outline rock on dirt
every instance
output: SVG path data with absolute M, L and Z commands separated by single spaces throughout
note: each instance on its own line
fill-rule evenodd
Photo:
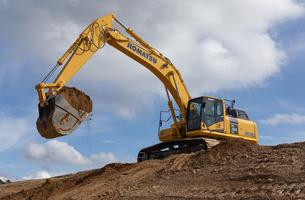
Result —
M 211 149 L 207 152 L 199 152 L 191 154 L 175 155 L 163 160 L 151 160 L 139 163 L 127 164 L 110 164 L 102 168 L 48 179 L 20 181 L 0 186 L 0 199 L 29 199 L 33 200 L 50 199 L 65 199 L 69 200 L 80 199 L 126 199 L 130 200 L 155 199 L 205 199 L 209 200 L 216 199 L 224 200 L 229 199 L 235 200 L 248 199 L 256 200 L 261 199 L 275 200 L 288 199 L 305 199 L 305 143 L 284 144 L 275 146 L 260 146 L 251 144 L 244 141 L 228 140 Z

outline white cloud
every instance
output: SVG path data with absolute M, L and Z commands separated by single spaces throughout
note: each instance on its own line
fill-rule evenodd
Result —
M 72 146 L 65 142 L 61 142 L 56 140 L 52 140 L 43 144 L 31 143 L 27 147 L 24 155 L 26 159 L 42 163 L 53 164 L 73 165 L 78 166 L 102 166 L 109 163 L 113 162 L 117 162 L 118 160 L 114 154 L 110 152 L 108 153 L 102 152 L 95 154 L 90 155 L 92 156 L 86 157 L 84 156 Z
M 278 135 L 274 136 L 266 135 L 260 135 L 260 144 L 267 145 L 274 145 L 286 143 L 303 142 L 305 138 L 305 133 L 303 132 L 297 132 L 291 131 L 289 135 L 284 136 Z
M 114 10 L 120 19 L 131 27 L 146 40 L 172 60 L 180 70 L 191 93 L 194 97 L 203 93 L 234 89 L 239 89 L 261 85 L 271 76 L 280 73 L 281 67 L 286 60 L 286 54 L 285 49 L 280 49 L 277 42 L 269 33 L 277 24 L 303 16 L 304 8 L 294 0 L 258 0 L 254 1 L 234 0 L 223 1 L 219 0 L 210 1 L 195 0 L 191 3 L 181 0 L 157 1 L 125 1 L 97 2 L 67 1 L 59 3 L 66 9 L 58 9 L 58 5 L 52 1 L 45 1 L 41 3 L 31 0 L 25 2 L 13 1 L 7 1 L 5 9 L 0 13 L 0 19 L 5 29 L 1 31 L 2 37 L 6 39 L 15 49 L 30 56 L 39 63 L 44 62 L 45 66 L 54 64 L 56 60 L 68 47 L 81 31 L 95 18 Z M 113 50 L 108 46 L 95 56 L 74 80 L 78 84 L 94 97 L 96 109 L 106 110 L 127 118 L 133 118 L 139 112 L 143 112 L 150 108 L 155 98 L 165 94 L 162 85 L 153 75 L 130 59 Z M 42 71 L 41 65 L 32 69 Z
M 116 142 L 112 140 L 108 140 L 106 139 L 102 141 L 104 144 L 112 144 L 116 143 Z
M 83 157 L 84 156 L 75 149 L 75 148 L 64 142 L 60 142 L 56 140 L 52 140 L 43 144 L 31 143 L 27 146 L 25 157 L 32 160 L 51 163 L 69 164 L 74 165 L 85 165 L 89 164 L 89 160 Z
M 276 114 L 273 116 L 269 118 L 262 120 L 261 121 L 262 124 L 270 125 L 275 126 L 273 125 L 284 124 L 288 124 L 292 125 L 305 124 L 305 115 L 301 115 L 294 113 L 290 114 Z
M 0 152 L 5 150 L 15 145 L 20 138 L 29 130 L 27 123 L 27 120 L 24 118 L 20 118 L 10 117 L 1 113 L 0 114 Z
M 33 175 L 26 176 L 22 178 L 23 180 L 36 179 L 43 179 L 50 178 L 51 176 L 48 171 L 42 170 L 37 172 Z
M 119 161 L 116 157 L 112 152 L 99 152 L 101 153 L 94 154 L 93 153 L 90 157 L 91 164 L 92 163 L 96 166 L 103 166 L 109 163 L 117 162 Z
M 4 182 L 11 179 L 8 178 L 3 176 L 0 176 L 0 180 L 4 181 Z

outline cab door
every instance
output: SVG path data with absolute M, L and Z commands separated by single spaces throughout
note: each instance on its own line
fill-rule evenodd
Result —
M 211 131 L 224 132 L 224 116 L 223 101 L 219 99 L 207 98 L 205 98 L 205 106 L 203 107 L 202 114 L 201 113 L 203 123 L 206 125 L 207 129 Z
M 196 98 L 191 100 L 188 105 L 187 120 L 187 131 L 201 130 L 201 122 L 202 98 Z

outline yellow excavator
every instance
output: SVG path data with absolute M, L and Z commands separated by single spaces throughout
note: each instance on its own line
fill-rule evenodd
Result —
M 160 114 L 159 137 L 160 143 L 140 150 L 138 156 L 138 161 L 153 159 L 161 159 L 173 154 L 193 152 L 203 150 L 218 144 L 220 140 L 231 138 L 237 138 L 246 140 L 253 143 L 258 143 L 258 135 L 256 123 L 250 120 L 246 112 L 242 110 L 234 108 L 235 100 L 230 100 L 209 96 L 203 96 L 195 98 L 191 98 L 187 88 L 179 72 L 170 60 L 137 35 L 133 30 L 129 28 L 119 21 L 113 13 L 112 13 L 95 20 L 85 29 L 67 51 L 59 59 L 54 67 L 41 83 L 35 86 L 39 97 L 39 116 L 36 123 L 39 133 L 46 138 L 54 138 L 67 135 L 73 132 L 92 112 L 92 102 L 91 98 L 81 91 L 75 88 L 71 88 L 66 86 L 68 82 L 93 55 L 107 43 L 139 63 L 153 73 L 164 85 L 168 102 L 169 112 L 173 123 L 168 128 L 164 129 L 160 128 L 166 120 L 162 119 L 163 110 Z M 46 82 L 59 67 L 62 69 L 53 82 L 49 83 Z M 119 26 L 127 33 L 129 37 L 125 36 L 119 29 L 114 27 L 114 22 Z M 174 107 L 172 99 L 177 103 L 179 114 Z

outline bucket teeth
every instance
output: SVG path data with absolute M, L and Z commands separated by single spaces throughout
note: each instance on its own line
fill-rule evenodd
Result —
M 70 134 L 89 116 L 92 110 L 92 102 L 89 96 L 86 95 L 82 92 L 75 88 L 71 88 L 65 87 L 59 94 L 49 97 L 45 105 L 42 107 L 39 106 L 39 116 L 36 123 L 38 130 L 42 137 L 49 138 L 54 138 Z

